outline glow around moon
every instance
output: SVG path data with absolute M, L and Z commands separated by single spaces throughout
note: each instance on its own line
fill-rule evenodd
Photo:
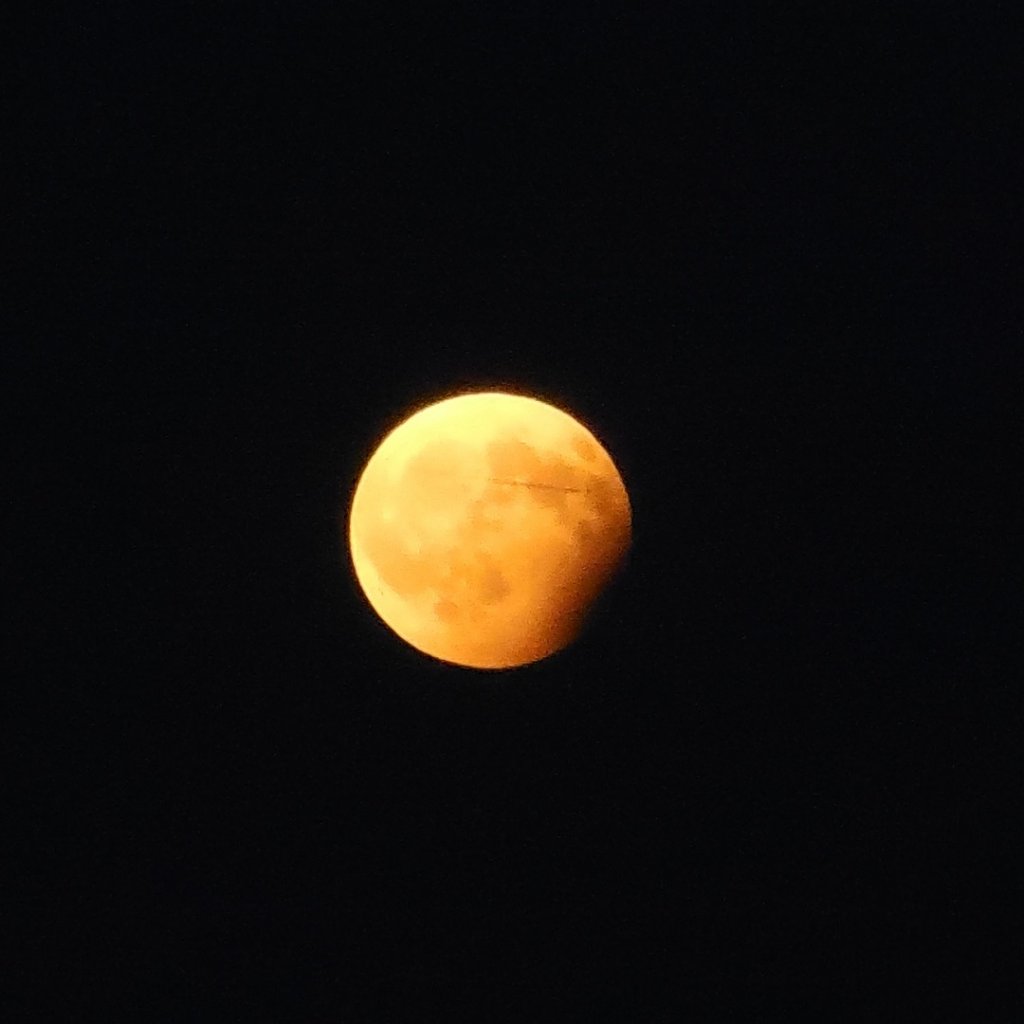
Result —
M 367 463 L 356 488 L 349 512 L 349 547 L 356 576 L 370 604 L 392 630 L 418 650 L 445 661 L 476 668 L 508 668 L 536 661 L 560 650 L 575 638 L 588 610 L 614 574 L 630 544 L 631 514 L 627 491 L 609 455 L 589 430 L 563 411 L 531 397 L 495 392 L 481 392 L 453 396 L 417 411 L 386 436 Z

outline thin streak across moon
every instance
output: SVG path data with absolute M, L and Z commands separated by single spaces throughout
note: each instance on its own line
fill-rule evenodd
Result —
M 490 482 L 507 486 L 518 486 L 530 488 L 560 491 L 567 493 L 587 493 L 584 489 L 566 487 L 562 487 L 555 485 L 512 480 L 501 480 L 489 478 Z
M 590 607 L 614 574 L 630 544 L 631 512 L 624 484 L 609 455 L 590 431 L 562 410 L 531 397 L 497 392 L 476 392 L 448 398 L 416 411 L 383 439 L 363 470 L 350 507 L 348 541 L 355 574 L 372 607 L 391 629 L 416 649 L 445 661 L 476 668 L 510 668 L 544 658 L 572 642 Z

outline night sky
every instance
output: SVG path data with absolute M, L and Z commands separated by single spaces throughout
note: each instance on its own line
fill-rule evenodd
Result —
M 377 3 L 67 5 L 24 43 L 14 67 L 26 86 L 13 162 L 14 319 L 2 363 L 13 533 L 8 532 L 14 803 L 19 870 L 11 876 L 21 955 L 0 990 L 3 1019 L 232 1021 L 551 1020 L 933 1020 L 964 1000 L 977 1020 L 1010 1020 L 1021 993 L 1007 894 L 1019 890 L 1009 785 L 1019 779 L 1020 677 L 1005 669 L 1005 634 L 1019 623 L 1019 577 L 1010 565 L 1022 329 L 1019 57 L 1023 36 L 1008 4 L 901 5 L 881 16 L 860 5 L 485 3 L 400 15 Z M 494 387 L 527 392 L 570 410 L 599 436 L 619 466 L 633 501 L 634 541 L 626 567 L 574 646 L 512 673 L 466 671 L 417 654 L 378 621 L 356 585 L 342 537 L 352 487 L 379 438 L 412 408 L 459 389 Z

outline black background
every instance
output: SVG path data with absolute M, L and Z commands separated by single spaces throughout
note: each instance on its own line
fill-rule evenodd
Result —
M 3 371 L 17 533 L 9 543 L 14 663 L 14 822 L 23 858 L 11 892 L 27 923 L 1 1006 L 10 1021 L 104 1011 L 126 1019 L 324 1021 L 471 1019 L 759 1020 L 812 1012 L 827 1020 L 910 1020 L 970 1001 L 975 1019 L 1001 1019 L 1020 994 L 1008 916 L 1019 681 L 1002 664 L 1017 578 L 1010 553 L 1021 331 L 1017 81 L 1021 34 L 1008 5 L 908 4 L 881 16 L 860 5 L 517 3 L 398 14 L 379 4 L 124 5 L 67 5 L 20 46 L 25 142 L 13 148 L 14 328 Z M 634 503 L 634 544 L 626 570 L 576 646 L 520 672 L 475 674 L 420 657 L 377 622 L 353 580 L 340 534 L 351 489 L 375 442 L 412 407 L 458 388 L 520 389 L 563 405 L 593 428 L 619 463 Z

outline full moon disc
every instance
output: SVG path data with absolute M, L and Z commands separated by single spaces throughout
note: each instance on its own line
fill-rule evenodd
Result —
M 363 470 L 351 502 L 348 527 L 349 548 L 356 577 L 372 608 L 397 635 L 420 651 L 444 661 L 475 668 L 502 669 L 531 663 L 561 650 L 576 637 L 591 606 L 614 575 L 631 543 L 631 513 L 627 491 L 612 459 L 591 432 L 565 412 L 535 398 L 498 392 L 477 392 L 447 398 L 415 412 L 384 437 Z

